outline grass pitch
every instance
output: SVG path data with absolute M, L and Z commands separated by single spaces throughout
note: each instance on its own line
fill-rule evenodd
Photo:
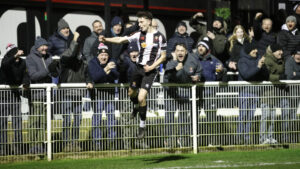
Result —
M 290 150 L 292 149 L 277 149 L 275 150 L 266 150 L 242 152 L 238 151 L 234 152 L 202 152 L 198 154 L 177 154 L 169 155 L 171 154 L 159 155 L 150 155 L 127 157 L 112 158 L 92 159 L 64 160 L 54 160 L 50 162 L 44 161 L 24 162 L 0 165 L 0 169 L 186 169 L 207 168 L 214 169 L 218 168 L 241 169 L 300 169 L 300 150 L 298 149 Z

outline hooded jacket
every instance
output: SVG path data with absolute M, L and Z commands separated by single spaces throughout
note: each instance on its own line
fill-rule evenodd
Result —
M 51 55 L 47 54 L 44 56 L 41 55 L 34 46 L 33 46 L 30 53 L 27 57 L 26 60 L 26 64 L 28 71 L 29 76 L 31 81 L 31 83 L 51 83 L 52 81 L 51 77 L 51 73 L 49 72 L 48 67 L 52 61 Z
M 260 56 L 258 56 L 255 58 L 247 54 L 246 54 L 244 50 L 242 50 L 241 53 L 241 57 L 238 62 L 238 65 L 239 75 L 238 79 L 242 81 L 261 81 L 268 80 L 269 75 L 266 67 L 264 64 L 261 69 L 257 67 L 259 59 L 262 57 Z
M 278 59 L 273 55 L 273 51 L 271 50 L 270 46 L 268 46 L 266 51 L 265 58 L 265 64 L 268 70 L 269 76 L 269 81 L 279 81 L 280 79 L 280 75 L 283 74 L 284 74 L 284 62 L 282 57 L 282 59 Z
M 285 66 L 285 74 L 287 75 L 287 79 L 290 80 L 300 80 L 300 63 L 296 63 L 293 57 L 291 56 L 290 55 L 286 61 Z M 296 74 L 296 76 L 294 76 L 294 71 Z
M 14 85 L 18 86 L 22 84 L 29 85 L 30 83 L 30 78 L 29 78 L 25 60 L 24 60 L 20 58 L 18 62 L 16 60 L 13 53 L 7 52 L 9 53 L 6 53 L 1 63 L 1 68 L 0 72 L 2 72 L 2 79 L 4 84 L 10 85 Z

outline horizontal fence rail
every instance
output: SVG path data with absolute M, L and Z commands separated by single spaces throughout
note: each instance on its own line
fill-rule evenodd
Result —
M 39 159 L 78 158 L 94 158 L 101 157 L 135 155 L 149 153 L 174 152 L 197 152 L 206 149 L 222 149 L 228 147 L 232 148 L 241 147 L 247 150 L 254 146 L 261 148 L 278 147 L 300 144 L 300 81 L 283 81 L 275 84 L 268 82 L 257 83 L 239 82 L 233 82 L 223 83 L 215 82 L 195 84 L 163 84 L 155 83 L 149 93 L 147 100 L 147 106 L 146 137 L 140 141 L 136 139 L 139 123 L 139 117 L 131 118 L 132 104 L 127 94 L 129 85 L 117 84 L 108 84 L 96 85 L 94 89 L 87 89 L 84 84 L 37 84 L 31 85 L 29 90 L 25 90 L 20 87 L 12 87 L 0 84 L 0 155 L 1 163 Z

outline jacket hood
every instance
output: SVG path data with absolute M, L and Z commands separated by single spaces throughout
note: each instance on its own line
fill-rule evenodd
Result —
M 273 52 L 270 47 L 269 45 L 266 50 L 266 52 L 265 57 L 268 58 L 269 58 L 275 62 L 280 63 L 284 62 L 283 61 L 283 58 L 279 59 L 275 58 L 274 54 L 273 56 Z

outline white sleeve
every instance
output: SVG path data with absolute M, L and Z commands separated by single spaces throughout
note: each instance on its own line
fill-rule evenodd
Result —
M 129 43 L 135 40 L 136 42 L 138 40 L 140 36 L 140 32 L 137 32 L 135 33 L 130 36 L 125 36 L 126 38 L 129 42 Z

